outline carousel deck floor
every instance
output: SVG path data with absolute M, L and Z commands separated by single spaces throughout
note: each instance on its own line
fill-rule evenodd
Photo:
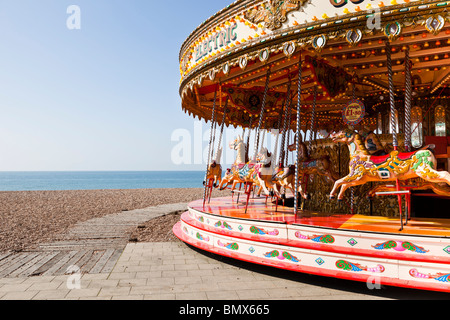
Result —
M 283 223 L 295 225 L 303 225 L 344 230 L 409 235 L 440 237 L 450 237 L 450 219 L 438 219 L 412 218 L 404 227 L 403 231 L 399 231 L 400 225 L 400 219 L 378 216 L 374 216 L 343 214 L 334 214 L 311 211 L 300 211 L 298 215 L 294 215 L 293 208 L 286 207 L 278 205 L 277 211 L 275 205 L 263 197 L 250 199 L 247 211 L 245 214 L 245 201 L 236 202 L 236 195 L 233 200 L 231 197 L 217 198 L 211 199 L 210 202 L 203 205 L 203 200 L 197 200 L 189 204 L 189 208 L 202 212 L 225 217 L 231 218 L 262 221 L 266 222 Z

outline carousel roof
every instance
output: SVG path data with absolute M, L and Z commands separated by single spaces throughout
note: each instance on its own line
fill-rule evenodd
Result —
M 301 66 L 301 106 L 303 125 L 308 121 L 313 105 L 317 108 L 317 122 L 323 127 L 332 126 L 342 118 L 342 109 L 355 97 L 365 104 L 366 116 L 362 123 L 372 127 L 376 122 L 377 107 L 388 101 L 389 89 L 388 68 L 392 70 L 392 87 L 397 103 L 403 103 L 405 96 L 405 61 L 411 61 L 412 94 L 415 98 L 447 95 L 446 85 L 450 78 L 450 16 L 447 12 L 450 2 L 442 1 L 420 1 L 406 0 L 380 1 L 323 0 L 319 1 L 295 0 L 238 0 L 201 24 L 183 44 L 180 53 L 180 91 L 183 111 L 206 121 L 211 120 L 213 106 L 216 105 L 216 119 L 220 119 L 227 107 L 225 124 L 236 126 L 256 126 L 263 103 L 266 109 L 263 126 L 267 128 L 278 128 L 286 101 L 291 101 L 291 113 L 295 113 L 297 102 L 297 89 L 299 70 Z M 391 49 L 391 61 L 386 58 L 387 44 Z

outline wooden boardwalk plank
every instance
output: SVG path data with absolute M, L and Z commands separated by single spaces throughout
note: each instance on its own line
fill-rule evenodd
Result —
M 83 239 L 68 241 L 63 241 L 52 243 L 47 243 L 39 245 L 39 250 L 43 251 L 48 250 L 70 251 L 75 250 L 97 249 L 102 250 L 112 248 L 122 247 L 124 248 L 128 242 L 128 238 L 103 238 L 101 239 L 95 239 L 87 240 Z
M 30 260 L 33 258 L 34 258 L 35 254 L 31 253 L 23 253 L 19 255 L 18 259 L 15 260 L 14 263 L 11 264 L 6 268 L 0 272 L 0 278 L 6 277 L 7 276 L 12 272 L 28 262 Z
M 39 252 L 35 252 L 31 254 L 33 255 L 32 256 L 31 260 L 30 260 L 20 267 L 12 272 L 7 276 L 11 277 L 15 277 L 34 265 L 35 264 L 41 260 L 43 258 L 44 254 Z
M 77 251 L 68 251 L 70 252 L 66 252 L 64 256 L 58 261 L 57 262 L 55 258 L 55 263 L 43 273 L 44 276 L 49 275 L 54 275 L 54 273 L 60 269 L 65 263 L 77 253 Z
M 114 249 L 106 249 L 100 259 L 98 261 L 89 272 L 89 273 L 94 274 L 101 273 L 101 271 L 106 263 L 115 251 Z
M 112 271 L 120 257 L 123 251 L 123 249 L 115 249 L 114 252 L 106 263 L 101 271 L 103 273 L 109 273 Z
M 12 253 L 14 252 L 8 251 L 10 252 L 6 252 L 0 255 L 0 262 L 6 258 L 14 254 Z
M 105 251 L 94 251 L 94 252 L 88 262 L 82 267 L 81 266 L 82 273 L 89 273 L 89 272 L 97 262 L 100 258 L 104 252 Z
M 90 259 L 94 252 L 94 250 L 84 250 L 84 255 L 78 260 L 76 265 L 82 270 L 83 265 L 85 265 Z
M 58 270 L 53 274 L 56 275 L 61 275 L 66 274 L 67 271 L 69 267 L 74 266 L 80 267 L 79 264 L 80 259 L 88 253 L 88 250 L 80 250 L 70 259 Z
M 7 257 L 1 261 L 0 262 L 0 271 L 6 268 L 12 264 L 14 263 L 21 258 L 22 254 L 23 253 L 16 253 Z
M 88 232 L 79 232 L 67 235 L 63 238 L 72 240 L 77 239 L 83 240 L 102 239 L 111 239 L 120 238 L 118 239 L 124 238 L 124 232 L 116 232 L 113 231 L 109 232 L 96 233 Z
M 30 268 L 18 275 L 18 276 L 22 277 L 33 276 L 39 275 L 38 270 L 43 266 L 49 261 L 53 258 L 55 258 L 60 252 L 55 251 L 53 252 L 45 252 L 43 257 L 40 261 L 35 264 Z

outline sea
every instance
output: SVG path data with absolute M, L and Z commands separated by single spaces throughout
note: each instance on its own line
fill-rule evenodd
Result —
M 88 171 L 80 171 L 62 172 L 0 172 L 0 191 L 36 191 L 75 190 L 128 189 L 167 188 L 202 188 L 205 172 L 199 171 Z

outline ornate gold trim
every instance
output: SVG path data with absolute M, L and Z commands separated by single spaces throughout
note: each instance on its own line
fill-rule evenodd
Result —
M 294 34 L 301 34 L 304 36 L 291 41 L 297 46 L 301 46 L 305 44 L 313 45 L 315 39 L 323 35 L 325 36 L 327 41 L 338 38 L 346 38 L 347 34 L 352 30 L 360 30 L 362 35 L 372 34 L 374 31 L 365 28 L 366 20 L 366 16 L 359 16 L 352 24 L 351 28 L 341 28 L 351 20 L 345 19 L 338 25 L 335 20 L 327 24 L 330 27 L 332 23 L 335 27 L 331 28 L 324 34 L 317 32 L 322 29 L 322 26 L 309 27 L 305 26 L 300 28 L 296 27 L 291 27 L 285 30 L 278 30 L 271 34 L 267 47 L 263 49 L 259 48 L 253 51 L 251 48 L 253 44 L 259 44 L 266 40 L 259 38 L 247 43 L 242 47 L 241 54 L 238 53 L 239 49 L 235 47 L 232 55 L 228 57 L 225 51 L 213 59 L 218 60 L 207 66 L 209 63 L 200 65 L 184 74 L 180 82 L 180 93 L 193 80 L 196 75 L 207 72 L 209 68 L 213 67 L 222 68 L 228 62 L 230 70 L 232 65 L 239 65 L 239 60 L 242 55 L 248 55 L 248 61 L 256 59 L 262 50 L 267 49 L 269 53 L 283 51 L 283 44 L 280 48 L 280 43 L 287 44 L 286 39 L 293 39 Z M 409 6 L 405 5 L 400 7 L 408 7 L 408 13 L 405 13 L 401 21 L 392 19 L 396 15 L 400 13 L 399 8 L 392 10 L 389 16 L 393 16 L 390 21 L 386 23 L 383 29 L 385 35 L 393 40 L 402 35 L 403 30 L 403 26 L 407 27 L 411 26 L 424 25 L 430 17 L 442 16 L 445 21 L 450 21 L 450 13 L 447 12 L 447 8 L 450 7 L 450 3 L 445 6 L 436 7 L 436 3 L 422 5 L 418 3 L 411 6 L 411 2 Z M 437 8 L 440 12 L 429 13 L 427 14 L 423 11 Z M 387 28 L 395 24 L 401 28 L 393 28 L 392 31 L 386 32 Z M 420 11 L 424 12 L 424 16 L 417 16 Z M 386 14 L 385 19 L 389 18 Z M 320 51 L 321 48 L 316 48 Z
M 425 27 L 427 30 L 428 31 L 434 35 L 437 35 L 443 28 L 445 24 L 445 19 L 440 15 L 429 16 L 425 21 Z
M 283 53 L 289 58 L 295 53 L 296 49 L 296 45 L 294 41 L 292 41 L 285 43 L 283 46 Z
M 244 17 L 249 21 L 255 24 L 259 23 L 264 22 L 266 28 L 270 29 L 272 31 L 276 30 L 282 27 L 283 23 L 287 21 L 287 14 L 292 11 L 297 11 L 308 1 L 304 0 L 267 0 L 266 2 L 255 8 L 249 10 L 245 12 Z
M 361 41 L 362 37 L 362 31 L 359 29 L 351 29 L 346 32 L 345 40 L 352 46 L 356 46 Z

